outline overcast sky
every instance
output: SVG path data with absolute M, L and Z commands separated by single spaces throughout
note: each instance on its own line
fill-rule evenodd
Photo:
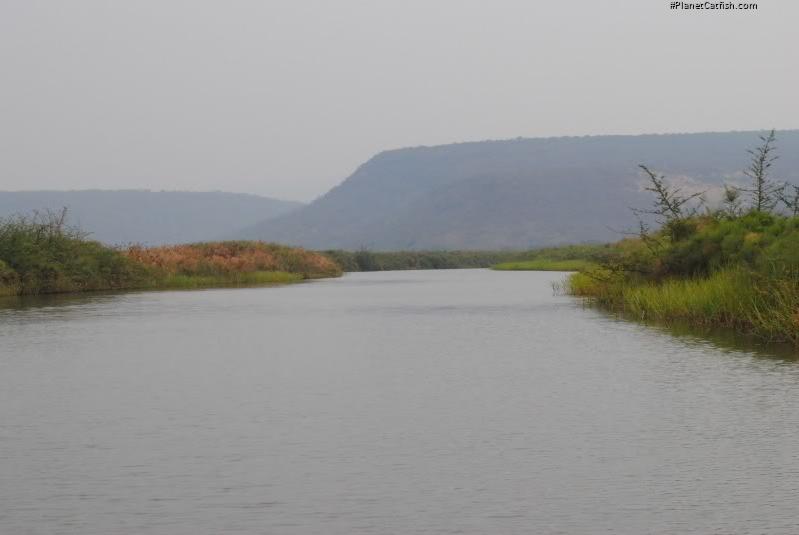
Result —
M 796 32 L 799 4 L 796 0 L 760 0 L 757 12 L 670 12 L 667 0 L 480 1 L 458 0 L 118 0 L 0 0 L 0 189 L 149 188 L 248 192 L 308 201 L 344 179 L 361 163 L 382 149 L 488 139 L 586 134 L 712 131 L 799 127 L 799 44 Z

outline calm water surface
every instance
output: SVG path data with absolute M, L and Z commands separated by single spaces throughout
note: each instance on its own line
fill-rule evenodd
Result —
M 560 274 L 469 270 L 352 274 L 340 279 L 276 288 L 141 293 L 30 301 L 0 311 L 0 534 L 221 534 L 562 533 L 566 534 L 719 533 L 799 534 L 799 365 L 789 360 L 764 357 L 610 318 L 552 292 L 550 285 Z

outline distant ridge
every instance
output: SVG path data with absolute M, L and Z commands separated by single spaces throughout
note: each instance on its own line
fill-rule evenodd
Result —
M 629 208 L 644 206 L 648 201 L 637 165 L 642 162 L 690 189 L 708 189 L 711 200 L 724 184 L 744 181 L 741 171 L 748 163 L 747 149 L 759 144 L 757 131 L 720 133 L 621 135 L 546 138 L 469 142 L 438 146 L 405 148 L 382 152 L 359 167 L 349 178 L 312 203 L 286 215 L 253 225 L 237 235 L 320 249 L 333 248 L 387 250 L 410 249 L 489 249 L 522 248 L 568 243 L 619 239 L 620 232 L 636 226 Z M 799 130 L 777 131 L 779 160 L 774 165 L 774 177 L 799 184 Z
M 273 217 L 286 214 L 300 207 L 301 203 L 279 200 L 248 194 L 217 192 L 197 192 L 130 190 L 75 190 L 71 191 L 0 191 L 0 217 L 29 213 L 34 210 L 57 210 L 67 206 L 69 222 L 91 233 L 91 238 L 110 244 L 142 243 L 148 245 L 170 244 L 212 240 L 227 236 L 239 229 Z

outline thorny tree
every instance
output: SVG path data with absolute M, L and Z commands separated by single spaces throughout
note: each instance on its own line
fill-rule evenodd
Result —
M 791 215 L 795 217 L 799 214 L 799 186 L 786 183 L 782 188 L 779 194 L 779 198 L 788 209 Z
M 747 150 L 751 157 L 750 166 L 743 172 L 751 181 L 751 188 L 740 188 L 749 194 L 751 199 L 751 209 L 755 211 L 768 212 L 772 210 L 780 199 L 784 186 L 773 181 L 769 177 L 769 172 L 774 162 L 778 157 L 774 154 L 776 137 L 775 130 L 772 129 L 768 135 L 759 137 L 762 143 L 758 148 Z
M 734 186 L 726 185 L 724 186 L 723 201 L 724 208 L 722 213 L 727 217 L 731 219 L 735 219 L 741 215 L 743 211 L 741 204 L 741 193 L 740 189 Z
M 696 215 L 695 199 L 702 203 L 702 196 L 705 192 L 698 192 L 685 196 L 680 189 L 668 185 L 664 175 L 659 175 L 645 165 L 641 164 L 639 166 L 650 180 L 650 185 L 645 188 L 646 191 L 652 192 L 655 196 L 652 210 L 633 210 L 637 215 L 648 214 L 657 216 L 657 222 L 667 229 L 673 239 L 678 239 L 682 233 L 684 218 Z M 638 217 L 642 235 L 646 233 L 646 226 Z M 686 210 L 692 206 L 691 210 Z

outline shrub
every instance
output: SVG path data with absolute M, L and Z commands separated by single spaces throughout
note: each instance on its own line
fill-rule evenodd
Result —
M 16 293 L 48 293 L 66 291 L 108 289 L 127 287 L 142 279 L 144 271 L 114 250 L 96 242 L 87 240 L 81 232 L 64 225 L 65 212 L 57 213 L 47 212 L 35 214 L 31 217 L 19 216 L 0 221 L 0 281 L 3 285 L 16 287 Z

